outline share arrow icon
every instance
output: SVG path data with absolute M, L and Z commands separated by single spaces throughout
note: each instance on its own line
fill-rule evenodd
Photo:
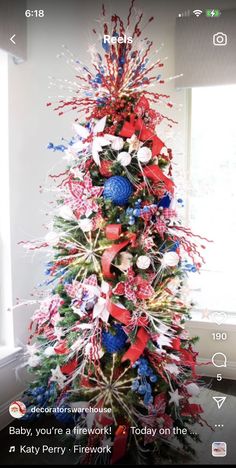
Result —
M 220 409 L 223 405 L 227 397 L 215 396 L 217 397 L 212 397 L 215 402 L 216 402 L 218 409 Z

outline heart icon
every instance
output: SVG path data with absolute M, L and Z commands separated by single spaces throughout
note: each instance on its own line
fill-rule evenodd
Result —
M 214 322 L 216 322 L 217 325 L 221 325 L 222 324 L 227 320 L 227 316 L 226 313 L 222 312 L 216 312 L 212 314 L 212 318 Z

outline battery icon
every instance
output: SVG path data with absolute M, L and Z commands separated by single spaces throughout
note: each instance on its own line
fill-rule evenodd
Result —
M 218 9 L 207 9 L 205 13 L 206 13 L 206 17 L 216 18 L 220 16 L 221 15 L 221 11 Z

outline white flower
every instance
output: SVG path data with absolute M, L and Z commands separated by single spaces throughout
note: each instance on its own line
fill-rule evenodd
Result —
M 36 355 L 32 355 L 28 360 L 27 364 L 31 367 L 36 367 L 40 364 L 41 360 L 40 356 Z
M 127 139 L 127 141 L 129 144 L 129 153 L 133 152 L 131 151 L 135 151 L 139 150 L 139 149 L 143 144 L 144 143 L 140 142 L 136 135 L 137 134 L 133 134 L 131 138 Z

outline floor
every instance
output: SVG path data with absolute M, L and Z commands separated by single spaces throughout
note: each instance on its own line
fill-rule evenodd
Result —
M 205 379 L 205 387 L 201 391 L 199 403 L 203 406 L 205 411 L 204 418 L 215 431 L 206 426 L 200 429 L 197 425 L 194 431 L 198 431 L 202 440 L 202 444 L 196 444 L 196 459 L 191 465 L 236 465 L 236 443 L 235 439 L 236 421 L 236 382 L 228 380 L 220 382 L 213 380 Z M 20 444 L 35 445 L 39 446 L 46 444 L 54 446 L 63 445 L 63 441 L 59 442 L 55 436 L 44 436 L 34 437 L 30 440 L 23 435 L 9 435 L 9 427 L 19 428 L 21 424 L 16 420 L 6 428 L 0 432 L 0 442 L 1 446 L 0 465 L 65 465 L 77 465 L 76 455 L 72 454 L 59 455 L 40 454 L 36 455 L 31 453 L 27 454 L 21 454 L 17 453 L 17 448 Z M 213 457 L 211 453 L 212 442 L 227 442 L 227 456 L 218 458 Z M 60 427 L 60 423 L 50 418 L 46 418 L 46 421 L 41 421 L 37 423 L 37 427 Z M 227 396 L 227 397 L 221 409 L 218 409 L 216 404 L 212 396 Z M 16 446 L 16 451 L 9 452 L 10 447 Z M 215 428 L 215 424 L 219 424 L 224 426 Z M 128 465 L 128 462 L 123 461 L 122 465 Z

